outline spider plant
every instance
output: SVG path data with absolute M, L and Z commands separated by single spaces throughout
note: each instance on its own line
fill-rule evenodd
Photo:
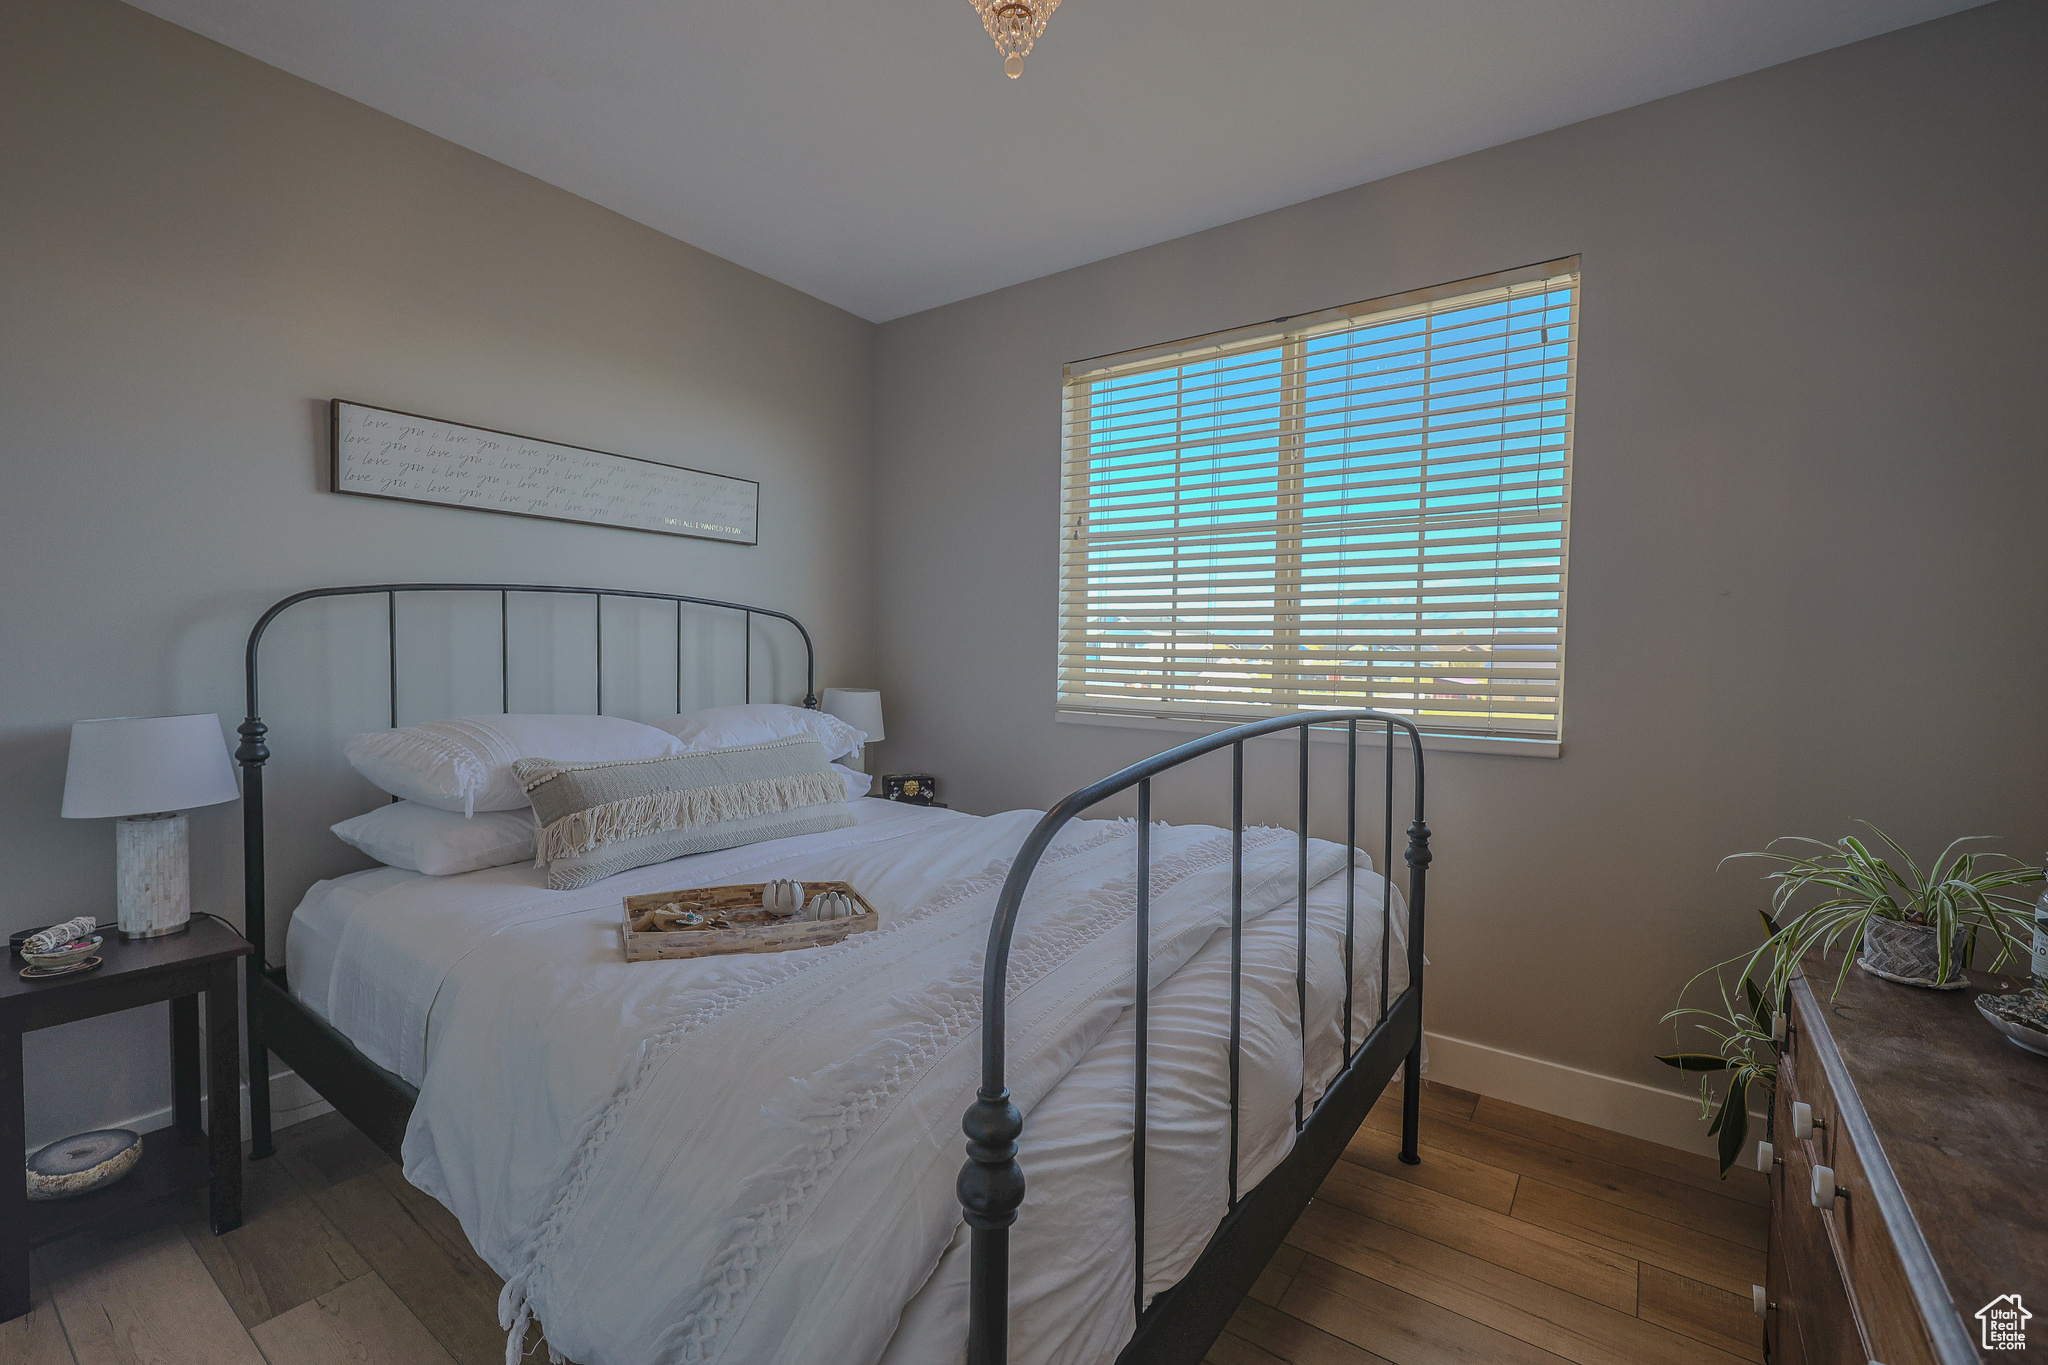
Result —
M 1966 845 L 1992 836 L 1969 836 L 1952 842 L 1925 870 L 1892 838 L 1866 821 L 1861 821 L 1896 858 L 1882 858 L 1860 839 L 1848 835 L 1832 844 L 1804 837 L 1777 838 L 1763 851 L 1734 854 L 1731 858 L 1764 858 L 1782 865 L 1766 877 L 1776 882 L 1772 905 L 1784 927 L 1773 922 L 1770 937 L 1748 958 L 1744 978 L 1769 956 L 1773 957 L 1766 992 L 1779 998 L 1805 953 L 1818 946 L 1825 952 L 1845 943 L 1844 962 L 1834 987 L 1837 994 L 1873 918 L 1924 927 L 1934 932 L 1939 951 L 1939 981 L 1950 979 L 1954 944 L 1959 935 L 1966 938 L 1964 962 L 1973 956 L 1979 932 L 1988 932 L 1999 948 L 1990 970 L 1997 971 L 2018 953 L 2030 952 L 2031 921 L 2028 901 L 2012 890 L 2043 881 L 2043 869 L 1996 853 L 1962 851 Z M 1793 899 L 1814 890 L 1828 898 L 1786 921 Z M 1807 845 L 1820 853 L 1775 852 L 1780 844 Z
M 1679 1033 L 1687 1023 L 1714 1040 L 1714 1052 L 1678 1052 L 1658 1056 L 1663 1063 L 1690 1073 L 1730 1073 L 1717 1110 L 1709 1076 L 1700 1077 L 1702 1120 L 1710 1119 L 1709 1136 L 1716 1136 L 1721 1177 L 1725 1179 L 1746 1144 L 1749 1125 L 1749 1101 L 1753 1090 L 1774 1091 L 1779 1049 L 1772 1032 L 1773 995 L 1767 995 L 1750 976 L 1754 959 L 1735 958 L 1705 970 L 1690 980 L 1680 994 L 1680 1005 L 1663 1018 Z M 1719 995 L 1719 1008 L 1688 1006 L 1682 1003 L 1695 986 L 1711 975 Z M 1742 963 L 1737 990 L 1731 993 L 1724 970 Z M 1765 915 L 1765 926 L 1775 935 L 1777 926 Z

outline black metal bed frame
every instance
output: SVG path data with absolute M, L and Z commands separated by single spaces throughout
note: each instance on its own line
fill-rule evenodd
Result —
M 682 708 L 685 605 L 740 613 L 744 633 L 743 698 L 752 701 L 752 623 L 756 615 L 786 622 L 798 632 L 806 653 L 806 707 L 815 707 L 815 649 L 807 630 L 795 617 L 777 610 L 693 596 L 624 589 L 501 583 L 394 583 L 310 589 L 279 600 L 261 615 L 250 632 L 245 653 L 246 712 L 235 757 L 243 772 L 245 934 L 254 947 L 247 976 L 247 1043 L 253 1158 L 273 1155 L 268 1057 L 273 1050 L 334 1107 L 396 1159 L 418 1091 L 400 1077 L 375 1064 L 338 1031 L 290 995 L 282 966 L 272 966 L 267 959 L 263 770 L 271 755 L 259 703 L 259 648 L 269 625 L 287 609 L 313 599 L 382 595 L 386 598 L 390 724 L 397 725 L 398 668 L 397 599 L 401 593 L 498 593 L 500 600 L 501 707 L 509 712 L 510 598 L 513 594 L 589 596 L 596 604 L 594 639 L 598 711 L 603 707 L 604 599 L 615 598 L 669 602 L 676 607 L 676 707 Z
M 971 1237 L 968 1365 L 1006 1365 L 1008 1345 L 1008 1238 L 1027 1187 L 1016 1155 L 1024 1124 L 1004 1084 L 1008 954 L 1024 893 L 1040 858 L 1062 827 L 1088 809 L 1135 787 L 1137 803 L 1132 1181 L 1136 1330 L 1117 1365 L 1177 1365 L 1201 1360 L 1399 1066 L 1404 1068 L 1402 1162 L 1418 1164 L 1424 898 L 1430 855 L 1420 734 L 1409 720 L 1372 710 L 1336 710 L 1277 717 L 1235 727 L 1164 752 L 1072 793 L 1050 809 L 1027 836 L 1001 889 L 984 963 L 981 1085 L 963 1121 L 969 1152 L 956 1186 Z M 1231 1013 L 1226 1216 L 1189 1273 L 1146 1305 L 1145 1257 L 1151 785 L 1154 777 L 1227 747 L 1232 752 Z M 1346 883 L 1342 1070 L 1307 1113 L 1302 1091 L 1295 1096 L 1295 1147 L 1251 1192 L 1241 1198 L 1238 1183 L 1243 921 L 1244 745 L 1250 739 L 1295 730 L 1299 736 L 1295 987 L 1302 1046 L 1307 1048 L 1306 973 L 1311 728 L 1346 726 Z M 1386 743 L 1378 1020 L 1354 1053 L 1352 1049 L 1357 832 L 1357 741 L 1360 722 L 1386 726 Z M 1408 986 L 1397 1001 L 1387 999 L 1392 894 L 1391 857 L 1397 727 L 1408 736 L 1413 760 L 1413 819 L 1408 828 Z
M 958 1195 L 972 1236 L 968 1365 L 1006 1365 L 1008 1342 L 1008 1235 L 1026 1190 L 1016 1153 L 1024 1124 L 1003 1083 L 1007 955 L 1024 894 L 1041 855 L 1064 826 L 1087 809 L 1135 787 L 1137 793 L 1136 1038 L 1133 1158 L 1136 1328 L 1117 1365 L 1193 1365 L 1201 1359 L 1396 1071 L 1404 1070 L 1402 1161 L 1418 1162 L 1424 891 L 1430 856 L 1420 735 L 1411 721 L 1379 711 L 1355 710 L 1298 714 L 1246 724 L 1179 746 L 1072 793 L 1049 810 L 1025 840 L 998 896 L 984 973 L 983 1074 L 976 1101 L 963 1120 L 969 1158 L 958 1178 Z M 1231 1003 L 1228 1204 L 1226 1216 L 1187 1275 L 1145 1305 L 1144 1266 L 1151 786 L 1154 777 L 1226 747 L 1232 750 Z M 1296 1094 L 1294 1149 L 1252 1191 L 1238 1190 L 1244 802 L 1244 743 L 1294 729 L 1299 735 L 1296 993 L 1305 1047 L 1310 728 L 1341 725 L 1347 728 L 1346 844 L 1347 864 L 1343 1067 L 1312 1109 Z M 782 611 L 707 598 L 636 590 L 524 584 L 396 583 L 311 589 L 284 598 L 265 611 L 251 630 L 245 656 L 247 708 L 235 757 L 243 772 L 245 933 L 255 948 L 247 970 L 247 1040 L 253 1158 L 273 1156 L 268 1060 L 273 1051 L 347 1119 L 396 1159 L 418 1091 L 369 1059 L 349 1039 L 289 994 L 284 968 L 266 960 L 263 771 L 271 755 L 258 701 L 258 655 L 265 631 L 282 612 L 309 599 L 386 596 L 391 723 L 397 724 L 397 597 L 413 593 L 497 593 L 500 597 L 501 705 L 509 710 L 511 594 L 576 595 L 595 599 L 598 710 L 603 706 L 604 598 L 668 601 L 676 607 L 676 706 L 682 708 L 684 606 L 741 612 L 745 631 L 744 698 L 751 702 L 753 617 L 778 619 L 796 628 L 806 650 L 806 707 L 815 707 L 815 648 L 801 621 Z M 1352 1048 L 1359 724 L 1385 726 L 1384 810 L 1378 1019 L 1365 1039 Z M 1408 985 L 1398 999 L 1387 1000 L 1392 894 L 1391 863 L 1397 730 L 1407 735 L 1413 762 L 1413 819 L 1408 828 Z

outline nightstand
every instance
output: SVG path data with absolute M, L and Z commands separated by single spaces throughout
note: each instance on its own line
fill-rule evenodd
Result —
M 22 1035 L 34 1030 L 168 1000 L 171 1007 L 172 1127 L 144 1135 L 143 1154 L 130 1174 L 103 1189 L 69 1199 L 29 1202 L 22 1173 L 0 1179 L 0 1322 L 29 1312 L 29 1251 L 35 1247 L 92 1227 L 137 1205 L 208 1185 L 212 1228 L 217 1235 L 241 1225 L 240 1051 L 237 959 L 251 952 L 250 943 L 220 921 L 196 915 L 187 934 L 121 943 L 106 925 L 102 967 L 90 973 L 33 982 L 20 979 L 20 958 L 11 956 L 0 984 L 0 1152 L 21 1153 L 25 1150 Z M 209 1126 L 201 1124 L 200 998 L 203 993 L 208 1023 L 206 1057 Z M 78 1083 L 88 1086 L 98 1058 L 82 1058 Z

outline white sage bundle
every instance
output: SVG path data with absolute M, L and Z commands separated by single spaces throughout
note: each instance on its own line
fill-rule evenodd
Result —
M 79 916 L 67 922 L 46 928 L 23 941 L 20 949 L 26 953 L 49 953 L 73 941 L 90 937 L 96 926 L 97 920 L 91 916 Z

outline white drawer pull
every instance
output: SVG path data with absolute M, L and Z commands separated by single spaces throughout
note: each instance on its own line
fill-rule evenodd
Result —
M 1773 1042 L 1782 1044 L 1786 1038 L 1787 1022 L 1786 1015 L 1782 1013 L 1774 1013 L 1772 1020 L 1771 1037 Z
M 1755 1314 L 1760 1317 L 1766 1316 L 1767 1312 L 1775 1309 L 1776 1305 L 1768 1301 L 1767 1290 L 1765 1286 L 1752 1284 L 1752 1303 Z
M 1757 1148 L 1756 1165 L 1757 1170 L 1768 1175 L 1774 1165 L 1779 1164 L 1779 1159 L 1775 1157 L 1774 1144 L 1768 1141 L 1760 1141 Z
M 1817 1165 L 1812 1168 L 1811 1204 L 1816 1208 L 1825 1209 L 1831 1208 L 1841 1193 L 1836 1183 L 1835 1173 L 1831 1167 Z
M 1825 1128 L 1825 1120 L 1814 1117 L 1811 1104 L 1795 1101 L 1792 1105 L 1792 1119 L 1795 1138 L 1804 1139 L 1811 1138 L 1815 1129 Z

